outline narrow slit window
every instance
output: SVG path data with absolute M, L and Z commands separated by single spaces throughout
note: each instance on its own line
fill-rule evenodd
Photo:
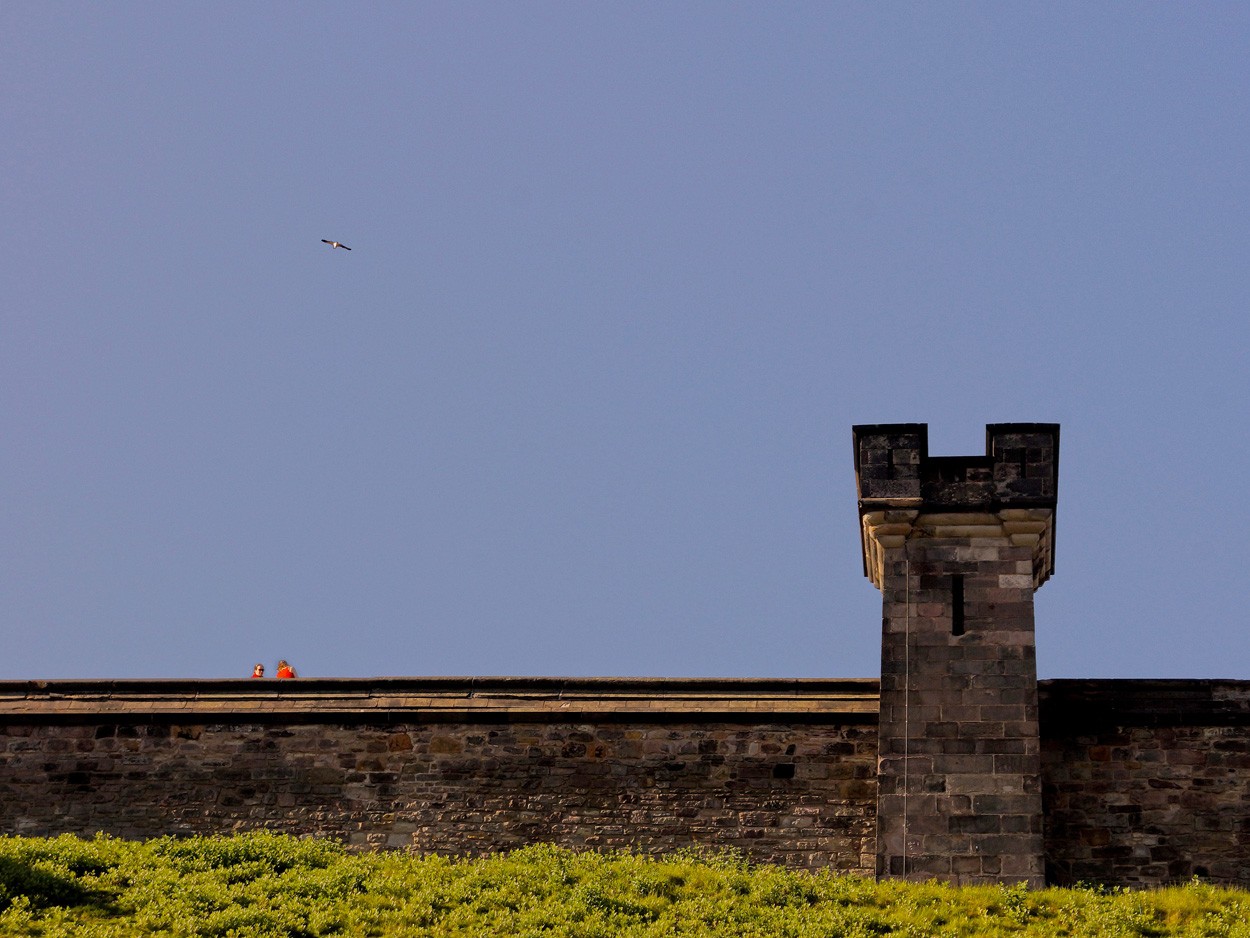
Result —
M 964 589 L 964 575 L 955 573 L 952 577 L 951 592 L 951 621 L 952 635 L 961 637 L 965 632 Z

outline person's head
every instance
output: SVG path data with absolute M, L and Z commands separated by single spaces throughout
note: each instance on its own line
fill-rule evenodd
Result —
M 264 667 L 262 663 L 258 663 L 254 665 L 253 674 L 255 676 L 263 676 L 264 672 Z
M 289 666 L 288 662 L 284 659 L 278 661 L 278 669 L 288 668 Z

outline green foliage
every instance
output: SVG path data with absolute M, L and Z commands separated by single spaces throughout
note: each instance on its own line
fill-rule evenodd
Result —
M 1200 884 L 1142 892 L 1085 888 L 1030 891 L 1022 887 L 955 888 L 935 883 L 906 884 L 748 864 L 739 854 L 688 852 L 656 859 L 627 853 L 576 853 L 547 845 L 476 860 L 397 854 L 349 854 L 336 843 L 263 834 L 132 843 L 106 838 L 0 839 L 0 935 L 99 938 L 140 935 L 233 938 L 268 936 L 518 936 L 522 938 L 634 938 L 752 936 L 759 938 L 926 938 L 930 936 L 1008 936 L 1250 938 L 1250 893 Z

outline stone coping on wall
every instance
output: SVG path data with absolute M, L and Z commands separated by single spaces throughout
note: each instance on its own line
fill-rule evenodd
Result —
M 465 722 L 567 721 L 574 720 L 662 722 L 705 720 L 731 722 L 877 722 L 880 684 L 876 679 L 728 679 L 511 677 L 390 677 L 382 678 L 300 678 L 289 682 L 274 679 L 54 680 L 0 681 L 0 724 L 156 722 L 170 723 Z M 1042 737 L 1078 734 L 1111 726 L 1250 725 L 1250 681 L 1203 679 L 1047 679 L 1038 683 Z
M 874 679 L 724 679 L 505 677 L 365 678 L 101 680 L 54 680 L 0 681 L 0 724 L 205 723 L 331 723 L 582 721 L 674 722 L 686 721 L 876 723 L 879 706 L 879 682 Z
M 1039 714 L 1042 737 L 1079 736 L 1084 731 L 1093 732 L 1111 727 L 1195 726 L 1227 726 L 1250 725 L 1250 681 L 1213 679 L 1059 679 L 1039 681 Z

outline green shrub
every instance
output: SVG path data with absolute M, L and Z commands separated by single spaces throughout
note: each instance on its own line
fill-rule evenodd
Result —
M 748 864 L 740 855 L 684 852 L 659 858 L 623 853 L 576 853 L 548 845 L 475 860 L 401 854 L 350 854 L 335 843 L 263 834 L 132 843 L 106 838 L 0 839 L 0 935 L 96 938 L 143 935 L 248 938 L 264 936 L 542 936 L 546 938 L 631 938 L 751 936 L 762 938 L 927 938 L 931 936 L 1007 936 L 1250 938 L 1250 893 L 1198 884 L 1152 891 L 1002 887 L 955 888 L 935 883 L 906 884 Z

